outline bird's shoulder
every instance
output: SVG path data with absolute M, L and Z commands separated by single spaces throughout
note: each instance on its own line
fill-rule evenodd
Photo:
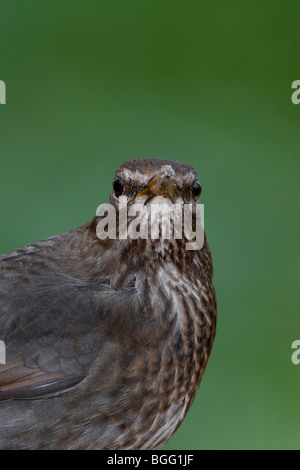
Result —
M 49 238 L 12 251 L 0 256 L 0 339 L 5 342 L 7 363 L 0 365 L 0 399 L 21 398 L 37 398 L 54 394 L 67 390 L 87 376 L 94 361 L 101 356 L 101 350 L 114 340 L 108 335 L 111 313 L 120 305 L 123 312 L 132 311 L 139 306 L 135 301 L 135 288 L 126 288 L 119 291 L 112 288 L 110 284 L 110 276 L 99 273 L 98 279 L 92 279 L 73 270 L 72 263 L 67 263 L 67 251 L 71 249 L 77 232 Z

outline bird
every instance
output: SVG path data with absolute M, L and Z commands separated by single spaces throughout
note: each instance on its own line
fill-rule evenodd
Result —
M 161 448 L 180 426 L 196 396 L 215 339 L 217 316 L 217 303 L 213 280 L 212 257 L 205 234 L 202 248 L 187 250 L 185 231 L 181 238 L 161 236 L 165 218 L 161 216 L 158 237 L 118 237 L 119 228 L 114 237 L 100 237 L 97 228 L 107 214 L 97 214 L 86 223 L 69 231 L 16 249 L 0 256 L 0 339 L 5 346 L 6 360 L 0 367 L 0 449 L 63 450 L 153 450 Z M 112 180 L 112 188 L 105 207 L 112 206 L 119 221 L 121 197 L 127 202 L 127 228 L 134 219 L 129 211 L 136 204 L 149 210 L 154 203 L 176 204 L 182 212 L 185 204 L 193 208 L 193 221 L 202 190 L 197 173 L 189 164 L 176 160 L 153 158 L 137 158 L 122 163 Z M 173 228 L 177 219 L 171 218 Z

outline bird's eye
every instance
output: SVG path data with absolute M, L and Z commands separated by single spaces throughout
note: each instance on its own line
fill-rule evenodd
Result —
M 196 200 L 201 194 L 202 190 L 200 183 L 197 181 L 193 186 L 192 190 L 193 196 Z
M 117 177 L 114 181 L 113 184 L 113 188 L 116 196 L 118 197 L 123 193 L 124 185 L 123 180 L 121 178 Z

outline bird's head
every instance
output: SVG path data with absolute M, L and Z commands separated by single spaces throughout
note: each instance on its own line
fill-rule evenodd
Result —
M 117 239 L 122 242 L 120 246 L 124 246 L 134 249 L 138 246 L 151 253 L 182 252 L 183 247 L 188 246 L 188 250 L 200 249 L 204 241 L 203 222 L 198 216 L 201 208 L 198 202 L 201 192 L 201 188 L 197 174 L 191 166 L 185 163 L 173 160 L 157 159 L 138 159 L 127 161 L 117 170 L 112 185 L 112 191 L 106 204 L 102 205 L 98 213 L 97 235 L 101 240 L 112 239 Z M 197 240 L 196 245 L 185 245 L 193 239 Z
M 163 199 L 173 204 L 194 203 L 198 200 L 201 194 L 201 188 L 197 174 L 193 168 L 188 164 L 173 160 L 155 159 L 146 158 L 142 159 L 131 160 L 123 164 L 118 170 L 113 181 L 113 187 L 109 202 L 117 207 L 120 196 L 125 196 L 127 199 L 128 206 L 139 203 L 146 205 L 161 202 Z
M 147 158 L 127 161 L 118 168 L 112 183 L 112 191 L 106 203 L 98 207 L 96 220 L 96 232 L 104 251 L 108 246 L 115 259 L 122 259 L 125 271 L 152 260 L 164 261 L 164 267 L 169 263 L 176 263 L 182 270 L 184 265 L 198 267 L 200 262 L 200 252 L 205 243 L 202 208 L 199 202 L 201 188 L 197 174 L 191 166 L 185 163 L 173 160 Z

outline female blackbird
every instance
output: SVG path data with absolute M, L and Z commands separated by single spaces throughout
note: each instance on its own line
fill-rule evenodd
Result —
M 0 449 L 157 449 L 166 442 L 182 422 L 197 392 L 214 340 L 216 325 L 216 300 L 212 280 L 212 260 L 206 237 L 201 248 L 187 249 L 187 231 L 182 229 L 182 236 L 161 237 L 168 219 L 163 212 L 158 222 L 158 237 L 120 236 L 120 197 L 127 201 L 125 229 L 133 220 L 131 211 L 135 203 L 149 211 L 151 204 L 166 202 L 165 206 L 176 204 L 182 213 L 187 203 L 192 207 L 193 226 L 201 189 L 196 172 L 187 164 L 172 160 L 138 159 L 124 163 L 117 171 L 108 201 L 117 217 L 110 236 L 100 236 L 99 227 L 108 213 L 98 215 L 87 224 L 63 234 L 40 241 L 0 256 L 0 340 L 5 346 L 5 361 L 0 366 Z M 178 214 L 169 218 L 172 228 L 184 223 Z

